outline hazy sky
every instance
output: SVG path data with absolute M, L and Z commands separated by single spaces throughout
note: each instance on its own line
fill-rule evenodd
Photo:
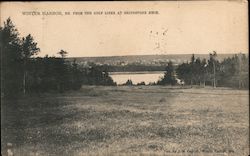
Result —
M 44 56 L 45 54 L 54 55 L 61 49 L 68 51 L 70 56 L 100 56 L 123 55 L 164 54 L 203 53 L 206 54 L 214 50 L 220 53 L 225 53 L 248 52 L 248 27 L 247 2 L 218 1 L 191 1 L 185 2 L 171 1 L 167 2 L 161 1 L 159 2 L 35 2 L 21 2 L 11 3 L 7 2 L 1 3 L 1 25 L 10 16 L 22 36 L 30 34 L 33 35 L 41 50 L 39 56 Z M 82 12 L 87 11 L 123 11 L 157 11 L 160 13 L 154 15 L 144 14 L 138 15 L 134 14 L 126 15 L 72 15 L 74 11 Z M 67 10 L 71 15 L 24 15 L 21 13 L 31 11 L 36 11 L 41 13 L 44 11 L 60 11 L 64 14 Z

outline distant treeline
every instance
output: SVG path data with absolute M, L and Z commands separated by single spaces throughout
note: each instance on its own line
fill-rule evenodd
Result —
M 174 66 L 172 62 L 168 62 L 167 65 L 157 66 L 152 66 L 138 65 L 134 64 L 123 66 L 102 65 L 90 64 L 88 67 L 77 64 L 76 60 L 72 61 L 67 61 L 65 58 L 68 52 L 62 50 L 57 53 L 61 56 L 59 57 L 51 57 L 47 56 L 43 57 L 34 57 L 40 50 L 31 35 L 21 38 L 18 31 L 13 24 L 9 17 L 1 28 L 0 26 L 1 52 L 1 94 L 4 96 L 10 96 L 29 93 L 51 91 L 62 92 L 68 90 L 77 90 L 83 85 L 116 85 L 116 84 L 109 75 L 108 72 L 137 71 L 166 71 L 164 77 L 155 84 L 158 85 L 176 85 L 178 78 L 188 85 L 199 85 L 203 86 L 207 85 L 243 88 L 249 88 L 249 63 L 249 57 L 244 54 L 239 54 L 226 58 L 222 61 L 218 61 L 216 52 L 211 53 L 208 59 L 195 58 L 195 55 L 192 56 L 191 61 Z M 131 80 L 128 80 L 125 84 L 129 85 L 133 84 Z M 137 85 L 146 85 L 143 82 Z
M 98 65 L 100 69 L 110 72 L 129 72 L 146 71 L 165 71 L 165 67 L 167 66 L 157 66 L 141 65 L 129 64 L 127 65 Z
M 4 24 L 4 26 L 0 28 L 1 50 L 1 92 L 2 96 L 7 97 L 9 96 L 12 97 L 21 93 L 25 94 L 28 92 L 36 92 L 53 91 L 62 92 L 68 90 L 75 90 L 80 88 L 83 84 L 94 85 L 115 85 L 115 84 L 107 72 L 100 69 L 94 65 L 88 68 L 84 68 L 80 67 L 77 63 L 73 62 L 69 62 L 65 60 L 65 56 L 67 55 L 67 51 L 61 50 L 58 54 L 62 57 L 51 57 L 47 56 L 43 57 L 34 57 L 40 50 L 37 45 L 33 38 L 30 34 L 25 37 L 19 37 L 19 33 L 13 24 L 9 17 Z
M 66 60 L 69 61 L 73 61 L 75 58 L 77 63 L 82 64 L 87 64 L 91 62 L 93 62 L 97 64 L 103 64 L 115 66 L 119 66 L 124 65 L 124 66 L 133 64 L 134 65 L 156 66 L 166 66 L 169 61 L 173 62 L 173 64 L 180 64 L 189 61 L 192 55 L 193 54 L 167 54 L 161 55 L 158 54 L 154 55 L 137 55 L 117 56 L 108 56 L 88 57 L 67 57 Z M 222 61 L 226 58 L 231 57 L 235 54 L 224 54 L 218 53 L 217 60 Z M 195 56 L 200 58 L 201 59 L 209 59 L 209 55 L 205 54 L 195 54 Z

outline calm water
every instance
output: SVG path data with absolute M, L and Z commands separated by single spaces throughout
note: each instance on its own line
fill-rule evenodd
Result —
M 128 79 L 132 80 L 133 84 L 135 84 L 139 83 L 143 81 L 147 84 L 149 84 L 151 82 L 157 82 L 160 78 L 164 76 L 164 71 L 157 71 L 149 72 L 151 71 L 146 71 L 144 72 L 111 72 L 109 73 L 112 78 L 118 85 L 126 83 L 126 82 Z

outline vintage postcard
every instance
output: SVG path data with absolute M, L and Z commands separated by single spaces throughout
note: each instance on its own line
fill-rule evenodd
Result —
M 65 156 L 100 155 L 133 155 L 202 156 L 247 156 L 249 152 L 249 88 L 248 1 L 119 1 L 107 2 L 0 2 L 1 84 L 1 156 Z

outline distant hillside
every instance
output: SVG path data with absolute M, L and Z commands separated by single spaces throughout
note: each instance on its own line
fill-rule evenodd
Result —
M 99 64 L 116 65 L 138 64 L 145 65 L 152 65 L 161 63 L 171 61 L 176 64 L 178 64 L 189 61 L 191 58 L 192 54 L 178 54 L 174 55 L 137 55 L 121 56 L 117 56 L 97 57 L 77 57 L 67 58 L 69 61 L 73 61 L 75 58 L 77 62 L 78 63 L 82 64 L 87 62 L 91 62 Z M 222 61 L 224 58 L 231 57 L 235 54 L 218 54 L 217 60 Z M 202 59 L 204 58 L 208 59 L 209 58 L 209 54 L 195 54 L 196 59 L 198 57 Z

